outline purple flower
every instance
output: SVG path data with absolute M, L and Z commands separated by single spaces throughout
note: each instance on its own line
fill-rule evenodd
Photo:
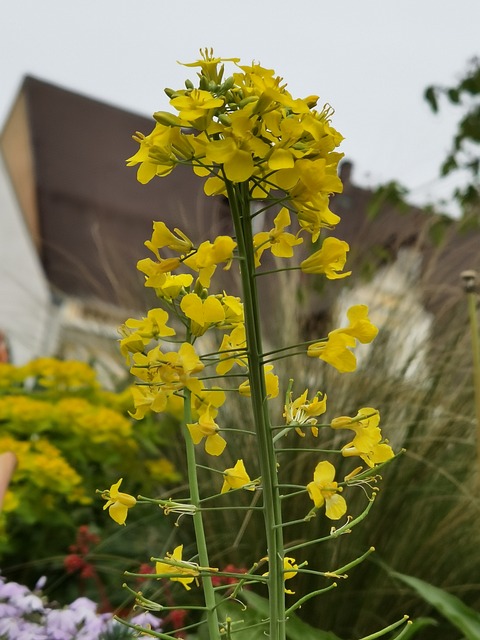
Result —
M 97 607 L 96 603 L 85 597 L 78 598 L 67 607 L 61 609 L 49 607 L 45 599 L 32 592 L 26 587 L 14 582 L 6 582 L 4 578 L 0 576 L 0 639 L 6 640 L 97 640 L 103 634 L 123 625 L 114 620 L 111 614 L 97 614 Z M 161 624 L 161 620 L 146 611 L 132 618 L 131 622 L 146 628 L 158 629 Z M 38 591 L 46 583 L 42 577 L 34 588 Z
M 163 621 L 152 614 L 148 612 L 142 612 L 129 620 L 130 623 L 146 627 L 150 626 L 154 630 L 159 628 L 162 622 Z

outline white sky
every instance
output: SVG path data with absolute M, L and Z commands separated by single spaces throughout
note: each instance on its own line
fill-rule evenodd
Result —
M 194 71 L 175 64 L 177 60 L 187 62 L 197 59 L 199 47 L 213 47 L 217 56 L 240 57 L 245 64 L 255 59 L 284 77 L 292 94 L 298 98 L 315 92 L 336 109 L 333 124 L 346 138 L 341 148 L 355 164 L 354 180 L 364 187 L 395 178 L 411 189 L 413 202 L 437 200 L 448 190 L 438 179 L 438 169 L 448 149 L 459 113 L 448 105 L 440 115 L 434 116 L 422 98 L 425 87 L 431 83 L 452 84 L 462 74 L 469 59 L 480 54 L 480 0 L 265 0 L 246 0 L 214 3 L 207 0 L 84 0 L 75 3 L 68 0 L 0 0 L 0 125 L 4 121 L 24 74 L 30 74 L 103 101 L 147 115 L 169 106 L 162 87 L 182 88 L 185 77 L 194 78 Z

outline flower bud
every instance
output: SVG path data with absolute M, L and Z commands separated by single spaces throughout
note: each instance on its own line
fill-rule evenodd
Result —
M 172 127 L 173 126 L 182 126 L 182 120 L 177 116 L 168 112 L 158 111 L 153 114 L 154 119 L 159 123 L 163 125 Z
M 331 422 L 330 426 L 335 429 L 338 428 L 345 428 L 352 424 L 352 418 L 347 416 L 339 416 L 341 417 L 334 418 Z
M 248 96 L 240 101 L 238 105 L 239 108 L 242 108 L 248 104 L 254 102 L 258 101 L 258 97 L 256 96 Z
M 218 114 L 218 118 L 219 122 L 225 126 L 231 126 L 231 120 L 229 116 L 225 114 Z
M 314 95 L 310 95 L 305 98 L 304 101 L 310 109 L 314 108 L 317 104 L 319 97 L 319 96 Z
M 224 93 L 232 88 L 234 84 L 234 80 L 233 76 L 229 76 L 224 82 L 221 87 L 221 93 Z

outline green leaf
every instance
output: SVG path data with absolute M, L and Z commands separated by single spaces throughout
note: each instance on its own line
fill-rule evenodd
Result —
M 425 99 L 429 104 L 433 112 L 437 113 L 438 111 L 438 104 L 436 95 L 436 91 L 434 87 L 430 86 L 425 90 L 424 97 Z
M 406 584 L 416 591 L 422 598 L 434 607 L 458 629 L 464 634 L 466 640 L 478 640 L 480 637 L 480 614 L 466 605 L 458 598 L 420 579 L 394 572 L 392 572 L 392 576 L 398 579 Z
M 449 99 L 451 103 L 455 104 L 459 104 L 460 102 L 460 94 L 458 89 L 456 88 L 451 88 L 447 90 L 447 94 Z

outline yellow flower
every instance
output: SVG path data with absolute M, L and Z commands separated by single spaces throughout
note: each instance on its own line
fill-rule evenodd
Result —
M 151 239 L 143 244 L 154 253 L 159 260 L 159 249 L 166 247 L 183 254 L 189 254 L 194 248 L 192 241 L 179 229 L 175 228 L 173 233 L 168 229 L 164 222 L 160 221 L 153 222 L 153 231 Z
M 225 269 L 229 268 L 232 260 L 234 250 L 237 245 L 235 241 L 229 236 L 218 236 L 213 243 L 206 241 L 200 244 L 196 252 L 184 260 L 184 263 L 190 268 L 199 273 L 199 281 L 202 286 L 206 288 L 210 287 L 210 280 L 218 264 L 225 262 L 226 266 Z
M 181 300 L 180 306 L 186 317 L 191 320 L 190 328 L 193 335 L 198 336 L 203 335 L 210 326 L 221 323 L 225 318 L 225 313 L 221 303 L 216 296 L 209 296 L 205 299 L 200 298 L 196 293 L 188 293 Z
M 233 468 L 224 469 L 224 480 L 221 492 L 222 494 L 232 489 L 238 489 L 243 488 L 247 490 L 254 491 L 255 489 L 249 476 L 246 470 L 242 459 L 236 461 L 236 463 Z
M 144 273 L 151 278 L 148 286 L 159 286 L 153 283 L 156 282 L 163 283 L 163 276 L 179 267 L 181 263 L 181 259 L 176 257 L 165 258 L 159 258 L 158 262 L 154 262 L 149 257 L 138 261 L 136 266 L 138 270 Z
M 336 418 L 330 423 L 333 429 L 348 429 L 354 431 L 355 436 L 351 442 L 342 447 L 342 453 L 345 457 L 358 456 L 371 468 L 394 457 L 394 453 L 392 449 L 386 441 L 382 441 L 382 435 L 379 427 L 380 417 L 378 410 L 370 407 L 366 407 L 359 410 L 355 418 L 351 418 L 344 416 Z
M 285 581 L 293 578 L 297 575 L 298 571 L 298 566 L 296 563 L 294 558 L 288 557 L 284 557 L 284 579 Z M 291 590 L 285 588 L 285 593 L 290 594 L 294 594 L 295 592 Z
M 294 578 L 298 572 L 298 566 L 294 558 L 290 557 L 284 557 L 283 561 L 284 573 L 284 581 Z M 290 594 L 294 594 L 295 592 L 291 590 L 285 588 L 285 593 Z M 262 575 L 264 576 L 268 576 L 270 572 L 267 572 Z M 307 563 L 303 563 L 302 567 L 303 566 Z M 268 557 L 264 559 L 268 560 Z
M 304 425 L 310 425 L 314 436 L 318 437 L 318 430 L 316 417 L 325 413 L 326 409 L 327 396 L 325 395 L 321 398 L 322 395 L 319 391 L 311 401 L 307 400 L 308 388 L 303 394 L 294 400 L 292 400 L 292 392 L 290 392 L 284 410 L 283 416 L 285 417 L 287 425 L 296 426 L 295 431 L 302 437 L 306 436 L 300 427 Z
M 314 503 L 316 509 L 321 508 L 325 503 L 326 509 L 326 515 L 329 519 L 336 520 L 340 519 L 346 512 L 347 506 L 343 497 L 338 493 L 342 489 L 338 487 L 338 483 L 334 481 L 335 473 L 335 469 L 333 465 L 327 461 L 321 461 L 315 468 L 313 481 L 307 485 L 307 490 L 310 497 Z
M 241 144 L 232 137 L 228 137 L 220 140 L 215 140 L 208 143 L 205 149 L 207 162 L 223 165 L 223 169 L 227 179 L 233 182 L 245 182 L 253 175 L 255 168 L 252 152 L 246 149 L 242 149 Z
M 137 420 L 141 420 L 150 411 L 158 413 L 164 412 L 167 406 L 168 395 L 162 387 L 156 389 L 144 385 L 140 386 L 136 385 L 131 389 L 134 403 L 135 413 L 129 412 L 132 417 Z
M 104 510 L 108 508 L 109 514 L 114 521 L 121 525 L 124 525 L 127 517 L 128 509 L 132 508 L 136 503 L 136 499 L 132 496 L 128 494 L 120 492 L 119 489 L 123 479 L 121 478 L 118 482 L 112 485 L 109 490 L 105 491 L 101 496 L 108 501 L 104 506 Z
M 337 333 L 330 332 L 327 340 L 309 345 L 307 351 L 307 355 L 311 357 L 318 357 L 334 367 L 341 373 L 350 372 L 354 371 L 356 367 L 356 358 L 350 349 L 356 345 L 355 339 L 351 336 L 337 330 Z
M 244 321 L 243 303 L 241 301 L 239 297 L 228 295 L 224 292 L 222 294 L 218 294 L 217 297 L 220 301 L 224 309 L 225 315 L 225 319 L 221 326 L 224 328 L 235 327 Z
M 176 157 L 171 153 L 170 148 L 172 137 L 176 135 L 176 130 L 163 124 L 157 123 L 153 131 L 146 136 L 138 131 L 134 137 L 134 140 L 139 143 L 140 147 L 138 151 L 126 161 L 128 167 L 140 164 L 137 174 L 137 179 L 140 183 L 145 184 L 149 182 L 155 175 L 161 176 L 165 176 L 169 174 L 177 163 Z M 157 150 L 157 156 L 155 160 L 152 156 L 152 151 Z M 158 158 L 158 149 L 163 151 L 162 158 Z
M 326 340 L 310 345 L 307 350 L 307 355 L 311 357 L 318 357 L 333 366 L 342 373 L 355 371 L 356 366 L 356 358 L 350 349 L 356 347 L 356 340 L 363 343 L 369 343 L 374 339 L 378 332 L 378 328 L 372 323 L 368 317 L 368 307 L 365 305 L 356 305 L 348 309 L 347 316 L 349 323 L 348 327 L 336 329 L 330 332 Z
M 349 321 L 349 326 L 345 328 L 341 328 L 333 331 L 329 335 L 338 333 L 342 333 L 354 337 L 362 343 L 371 343 L 378 333 L 378 328 L 372 323 L 368 317 L 368 305 L 356 305 L 349 308 L 347 312 L 347 317 Z
M 325 274 L 328 279 L 337 279 L 344 278 L 350 275 L 351 271 L 340 273 L 345 266 L 346 258 L 346 254 L 349 250 L 349 246 L 347 242 L 339 240 L 333 237 L 329 237 L 324 240 L 321 248 L 306 259 L 301 262 L 300 266 L 302 271 L 306 273 L 317 274 Z
M 209 91 L 198 89 L 183 91 L 183 95 L 176 96 L 170 100 L 170 104 L 179 111 L 179 117 L 191 123 L 199 119 L 210 115 L 211 110 L 217 109 L 223 106 L 224 102 L 224 98 L 213 96 Z
M 183 545 L 180 545 L 175 548 L 173 552 L 166 554 L 166 559 L 174 561 L 172 564 L 164 562 L 158 561 L 157 560 L 155 568 L 156 574 L 183 574 L 187 577 L 178 576 L 169 578 L 171 581 L 175 581 L 181 583 L 187 591 L 191 589 L 190 585 L 199 574 L 196 564 L 186 562 L 182 560 L 183 549 Z
M 280 211 L 274 220 L 274 228 L 267 232 L 260 232 L 254 235 L 254 240 L 255 258 L 256 266 L 260 265 L 261 256 L 266 249 L 271 249 L 272 254 L 278 257 L 288 258 L 293 256 L 293 247 L 302 243 L 304 239 L 296 237 L 294 234 L 283 231 L 291 224 L 290 214 L 284 206 Z
M 332 229 L 339 223 L 340 217 L 332 212 L 329 208 L 329 197 L 325 194 L 318 193 L 311 198 L 305 201 L 301 201 L 299 197 L 294 198 L 292 202 L 297 210 L 297 218 L 300 225 L 303 229 L 312 235 L 312 242 L 316 242 L 322 228 Z
M 219 428 L 212 417 L 210 407 L 208 407 L 199 417 L 197 423 L 187 424 L 187 426 L 194 444 L 199 444 L 205 437 L 205 450 L 209 455 L 218 456 L 225 450 L 226 442 L 219 434 Z
M 273 372 L 273 365 L 264 365 L 264 371 L 267 399 L 272 399 L 277 397 L 279 393 L 279 381 L 278 377 Z M 245 382 L 241 383 L 238 390 L 240 394 L 245 397 L 251 397 L 250 381 L 246 380 Z
M 149 311 L 146 318 L 139 320 L 130 318 L 120 327 L 119 332 L 125 336 L 120 341 L 120 350 L 122 354 L 127 357 L 128 363 L 128 353 L 135 353 L 140 351 L 153 340 L 159 337 L 175 336 L 175 330 L 166 324 L 169 318 L 168 314 L 165 310 L 158 308 L 154 308 Z
M 220 362 L 217 364 L 216 371 L 218 375 L 224 375 L 230 371 L 235 364 L 243 367 L 247 367 L 246 343 L 245 326 L 242 324 L 234 328 L 230 335 L 224 335 L 218 353 Z
M 203 388 L 203 383 L 200 383 L 202 386 L 198 389 L 192 390 L 192 410 L 194 414 L 199 415 L 203 414 L 208 410 L 213 418 L 217 417 L 219 407 L 223 405 L 226 399 L 225 392 L 220 388 L 215 387 L 210 389 Z
M 225 62 L 239 62 L 240 58 L 226 58 L 214 57 L 213 49 L 204 48 L 206 49 L 200 49 L 200 53 L 203 59 L 190 63 L 179 63 L 182 65 L 188 67 L 200 67 L 202 75 L 211 80 L 217 84 L 221 82 L 223 75 L 223 63 L 218 70 L 218 64 Z
M 166 337 L 175 335 L 175 330 L 172 328 L 167 326 L 166 324 L 169 318 L 168 313 L 164 310 L 160 308 L 153 308 L 148 311 L 147 317 L 140 320 L 130 318 L 125 322 L 125 326 L 129 329 L 132 329 L 145 340 L 147 345 L 150 340 L 159 337 Z
M 145 286 L 155 288 L 155 292 L 158 297 L 171 301 L 180 295 L 182 291 L 188 290 L 193 281 L 193 276 L 190 274 L 180 274 L 174 275 L 166 271 L 163 275 L 162 281 L 155 281 L 151 278 L 146 277 Z

